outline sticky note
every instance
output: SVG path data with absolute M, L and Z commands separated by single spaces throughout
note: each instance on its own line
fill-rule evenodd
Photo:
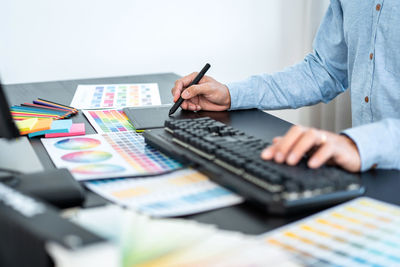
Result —
M 74 123 L 76 124 L 72 124 L 71 129 L 70 127 L 69 132 L 63 133 L 57 133 L 45 134 L 46 139 L 47 138 L 62 137 L 70 136 L 85 135 L 85 124 L 83 123 Z
M 19 130 L 21 135 L 28 134 L 38 121 L 38 119 L 36 118 L 30 118 L 32 119 L 27 119 L 19 121 L 16 121 L 16 124 Z
M 36 123 L 30 131 L 27 131 L 28 135 L 28 137 L 32 137 L 32 135 L 34 135 L 39 132 L 44 132 L 42 131 L 48 130 L 50 129 L 53 121 L 53 119 L 49 118 L 45 119 L 38 119 L 37 123 Z
M 30 133 L 28 135 L 29 138 L 42 135 L 56 133 L 68 133 L 72 125 L 72 120 L 70 119 L 66 120 L 52 120 L 52 121 L 50 129 L 40 131 L 36 132 Z
M 64 132 L 68 132 L 72 125 L 73 124 L 71 119 L 67 119 L 63 120 L 58 120 L 54 121 L 51 127 L 51 130 L 55 132 L 53 133 Z
M 84 135 L 85 133 L 85 124 L 83 123 L 76 123 L 72 125 L 69 133 L 70 133 L 71 136 L 76 135 Z
M 31 130 L 31 132 L 34 132 L 47 130 L 51 128 L 52 123 L 53 119 L 49 118 L 45 118 L 47 119 L 38 119 L 37 123 L 34 126 Z

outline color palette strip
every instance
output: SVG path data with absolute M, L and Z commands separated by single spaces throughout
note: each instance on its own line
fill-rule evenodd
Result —
M 84 110 L 83 112 L 88 120 L 95 129 L 97 133 L 125 132 L 128 131 L 135 131 L 135 129 L 129 121 L 129 120 L 125 114 L 122 110 L 111 109 L 109 110 Z
M 351 201 L 272 232 L 267 234 L 263 237 L 267 243 L 278 247 L 293 254 L 298 262 L 303 266 L 396 266 L 400 266 L 400 207 L 364 197 Z
M 125 207 L 128 207 L 154 217 L 166 217 L 187 215 L 242 203 L 243 198 L 214 183 L 201 173 L 191 169 L 184 169 L 160 176 L 148 178 L 122 179 L 103 180 L 86 182 L 86 186 L 93 191 L 105 198 Z

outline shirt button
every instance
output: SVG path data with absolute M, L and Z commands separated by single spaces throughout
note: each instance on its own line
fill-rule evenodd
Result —
M 377 4 L 376 7 L 376 11 L 380 11 L 381 7 L 381 4 Z
M 371 61 L 373 58 L 373 53 L 370 53 L 369 57 Z
M 369 97 L 367 95 L 365 98 L 365 102 L 368 103 L 369 101 Z

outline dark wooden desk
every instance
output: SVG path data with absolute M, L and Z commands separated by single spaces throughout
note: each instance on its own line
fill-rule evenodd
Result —
M 164 74 L 141 75 L 117 77 L 61 81 L 9 85 L 5 86 L 8 98 L 11 104 L 19 104 L 25 102 L 29 102 L 38 97 L 47 99 L 66 104 L 70 104 L 76 88 L 78 84 L 127 83 L 137 83 L 158 82 L 162 103 L 167 103 L 171 102 L 170 90 L 178 76 L 172 73 Z M 185 217 L 201 222 L 215 224 L 224 229 L 235 230 L 251 234 L 259 234 L 304 217 L 311 213 L 306 213 L 285 217 L 266 214 L 247 204 L 243 204 Z M 254 135 L 269 141 L 275 136 L 283 134 L 290 127 L 290 123 L 258 110 L 245 110 L 241 111 L 221 112 L 207 112 L 208 116 L 215 118 Z M 393 171 L 375 170 L 362 174 L 362 181 L 367 187 L 366 195 L 381 200 L 400 205 L 400 171 Z M 46 169 L 55 168 L 39 139 L 32 139 L 31 142 L 42 163 Z M 95 194 L 88 192 L 85 206 L 88 207 L 105 204 L 105 200 Z M 75 122 L 86 122 L 87 135 L 95 132 L 83 115 L 83 113 L 73 118 Z

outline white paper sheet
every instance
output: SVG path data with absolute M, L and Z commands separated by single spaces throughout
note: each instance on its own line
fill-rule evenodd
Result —
M 114 108 L 118 108 L 153 105 L 161 105 L 161 100 L 157 83 L 143 83 L 141 84 L 113 84 L 91 85 L 78 85 L 72 101 L 70 105 L 75 108 L 80 109 L 91 109 Z

